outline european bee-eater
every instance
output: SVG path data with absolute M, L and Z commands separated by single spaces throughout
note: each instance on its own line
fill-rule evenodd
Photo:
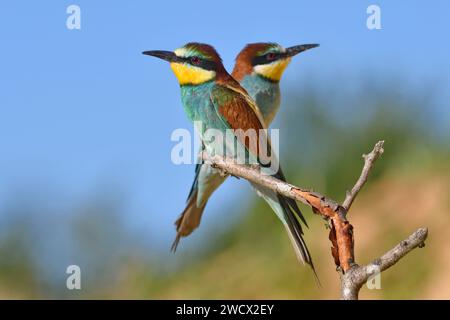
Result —
M 292 57 L 299 53 L 318 46 L 318 44 L 306 44 L 290 47 L 286 49 L 275 43 L 253 43 L 245 46 L 236 57 L 236 62 L 232 75 L 235 80 L 238 80 L 255 102 L 261 113 L 266 126 L 270 125 L 280 106 L 281 97 L 279 84 L 282 74 L 290 62 Z M 224 182 L 227 176 L 222 175 L 207 164 L 200 163 L 196 167 L 194 181 L 189 194 L 186 208 L 179 217 L 176 222 L 177 230 L 177 236 L 172 247 L 175 251 L 180 238 L 188 235 L 197 228 L 200 223 L 201 217 L 207 202 L 212 193 Z
M 268 127 L 274 118 L 279 109 L 281 97 L 279 83 L 286 68 L 291 61 L 292 57 L 302 52 L 320 46 L 317 44 L 305 44 L 290 47 L 286 49 L 275 43 L 255 43 L 247 45 L 238 55 L 232 75 L 247 91 L 256 103 L 259 108 Z
M 237 142 L 246 152 L 245 157 L 248 157 L 261 164 L 261 172 L 272 175 L 281 180 L 286 181 L 280 167 L 276 173 L 267 170 L 268 166 L 267 158 L 261 146 L 265 145 L 271 155 L 269 161 L 277 161 L 271 149 L 268 137 L 263 134 L 265 127 L 264 121 L 255 103 L 245 90 L 224 68 L 221 58 L 213 47 L 205 44 L 189 43 L 174 51 L 145 51 L 144 54 L 157 57 L 168 61 L 180 84 L 182 104 L 189 119 L 197 125 L 201 124 L 198 130 L 206 151 L 210 155 L 230 156 L 230 151 L 235 158 L 240 155 L 233 153 Z M 295 201 L 257 184 L 252 184 L 257 191 L 270 205 L 284 225 L 299 259 L 314 268 L 308 249 L 302 237 L 303 233 L 299 220 L 306 222 Z M 221 132 L 227 138 L 223 140 L 223 145 L 205 136 L 205 132 L 211 129 Z M 250 130 L 254 130 L 259 133 L 256 137 L 258 141 L 256 145 L 249 142 L 244 133 Z M 235 130 L 231 142 L 228 138 L 229 130 Z M 196 193 L 202 192 L 201 185 L 197 187 Z M 193 200 L 191 205 L 198 205 L 197 201 Z

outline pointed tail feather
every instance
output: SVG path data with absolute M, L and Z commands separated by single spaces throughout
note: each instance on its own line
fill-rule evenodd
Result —
M 303 238 L 303 231 L 301 226 L 296 216 L 289 205 L 286 198 L 278 194 L 277 197 L 280 205 L 283 211 L 284 221 L 291 239 L 293 245 L 298 258 L 301 262 L 306 263 L 312 266 L 312 259 Z
M 308 227 L 306 220 L 300 210 L 296 201 L 293 199 L 285 197 L 283 197 L 286 201 L 289 206 L 294 210 L 298 218 L 303 222 L 306 227 Z M 287 182 L 287 181 L 280 167 L 277 173 L 274 175 L 273 176 L 279 180 Z
M 192 233 L 195 229 L 199 226 L 201 219 L 206 203 L 200 207 L 197 207 L 197 191 L 195 190 L 191 195 L 189 199 L 186 207 L 179 217 L 175 222 L 177 233 L 176 237 L 171 247 L 171 251 L 175 252 L 180 241 L 181 237 L 185 237 Z
M 221 173 L 207 164 L 200 163 L 196 165 L 195 176 L 187 201 L 187 206 L 175 223 L 177 231 L 177 235 L 172 246 L 172 251 L 175 251 L 181 238 L 187 236 L 193 232 L 200 224 L 203 212 L 208 200 L 215 190 L 224 182 L 227 177 L 222 175 Z
M 315 279 L 318 286 L 320 287 L 321 285 L 320 280 L 316 271 L 308 249 L 304 240 L 302 237 L 297 237 L 294 232 L 290 229 L 288 225 L 284 224 L 286 230 L 288 234 L 290 240 L 293 246 L 298 260 L 304 263 L 305 263 L 309 264 L 314 274 Z
M 253 187 L 257 190 L 258 194 L 264 198 L 277 215 L 282 222 L 288 234 L 297 257 L 299 261 L 309 265 L 313 271 L 318 282 L 318 278 L 314 266 L 312 259 L 306 244 L 303 238 L 303 231 L 298 217 L 296 211 L 291 206 L 291 204 L 285 196 L 278 194 L 271 190 L 254 183 L 252 183 Z M 299 210 L 297 206 L 298 212 Z
M 287 198 L 281 195 L 277 194 L 277 197 L 282 208 L 285 219 L 283 224 L 284 224 L 292 244 L 298 260 L 309 265 L 313 272 L 317 283 L 320 287 L 320 281 L 316 271 L 309 251 L 305 242 L 303 238 L 303 232 L 300 224 L 295 214 L 293 213 Z M 301 213 L 299 217 L 302 217 Z

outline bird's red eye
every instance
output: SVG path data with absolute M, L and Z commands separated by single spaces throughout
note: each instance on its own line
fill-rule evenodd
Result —
M 200 64 L 200 58 L 196 56 L 192 57 L 191 58 L 191 62 L 196 65 Z
M 268 53 L 266 56 L 267 60 L 274 60 L 276 57 L 277 56 L 273 53 Z

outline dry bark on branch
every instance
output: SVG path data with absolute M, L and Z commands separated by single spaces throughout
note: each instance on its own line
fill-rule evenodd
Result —
M 353 188 L 348 192 L 342 205 L 335 201 L 320 194 L 282 181 L 270 176 L 261 174 L 258 168 L 251 166 L 237 164 L 234 160 L 216 156 L 210 157 L 205 151 L 202 156 L 205 162 L 227 174 L 245 179 L 271 189 L 278 193 L 303 203 L 311 207 L 314 213 L 322 215 L 331 225 L 329 237 L 332 244 L 331 252 L 337 267 L 342 271 L 341 286 L 342 299 L 357 299 L 360 288 L 372 274 L 374 269 L 382 271 L 393 265 L 411 250 L 423 244 L 427 234 L 427 229 L 420 228 L 408 238 L 378 259 L 366 266 L 359 266 L 355 264 L 354 249 L 353 227 L 347 219 L 347 213 L 360 190 L 367 180 L 374 163 L 384 151 L 383 147 L 384 141 L 379 141 L 368 155 L 363 155 L 364 165 L 360 176 Z M 374 268 L 374 264 L 380 267 L 378 269 Z

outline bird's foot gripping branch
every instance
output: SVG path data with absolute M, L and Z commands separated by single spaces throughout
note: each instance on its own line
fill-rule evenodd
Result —
M 209 157 L 207 153 L 203 153 L 204 161 L 228 174 L 245 179 L 249 181 L 271 189 L 280 194 L 301 202 L 311 207 L 314 213 L 319 214 L 329 222 L 330 228 L 329 238 L 332 244 L 331 251 L 335 264 L 341 272 L 341 299 L 358 299 L 358 293 L 363 284 L 376 272 L 382 272 L 396 263 L 409 252 L 417 247 L 422 247 L 429 231 L 425 228 L 420 228 L 392 249 L 366 266 L 356 265 L 354 253 L 354 242 L 353 227 L 347 219 L 347 214 L 357 195 L 366 182 L 375 162 L 383 153 L 384 141 L 378 141 L 368 155 L 363 155 L 364 165 L 360 176 L 352 189 L 348 192 L 342 205 L 318 193 L 294 186 L 270 176 L 261 174 L 257 168 L 238 164 L 233 160 L 219 157 Z

